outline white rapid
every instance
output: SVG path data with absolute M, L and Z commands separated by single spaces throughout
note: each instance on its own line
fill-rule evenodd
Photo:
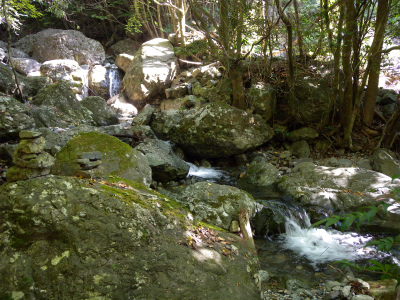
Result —
M 227 175 L 225 171 L 219 170 L 215 168 L 213 168 L 199 167 L 194 164 L 190 163 L 187 163 L 190 167 L 189 171 L 188 176 L 194 176 L 202 178 L 211 180 L 211 181 L 220 179 L 222 177 Z
M 284 244 L 285 248 L 290 249 L 297 254 L 306 258 L 314 265 L 346 259 L 350 261 L 354 261 L 360 259 L 365 259 L 376 253 L 372 248 L 364 248 L 365 243 L 369 241 L 372 237 L 368 237 L 355 233 L 343 233 L 339 231 L 330 229 L 326 230 L 321 228 L 309 228 L 311 225 L 308 215 L 303 213 L 302 217 L 303 227 L 299 223 L 293 216 L 288 216 L 285 224 L 286 232 L 284 239 Z

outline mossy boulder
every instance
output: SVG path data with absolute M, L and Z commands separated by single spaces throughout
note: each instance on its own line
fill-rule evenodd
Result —
M 98 182 L 70 177 L 46 176 L 25 181 L 4 184 L 0 188 L 0 219 L 2 231 L 0 238 L 0 272 L 2 276 L 0 283 L 0 294 L 3 299 L 74 299 L 78 300 L 97 299 L 155 299 L 164 300 L 185 299 L 189 300 L 206 299 L 215 300 L 226 299 L 239 300 L 246 299 L 251 300 L 260 299 L 260 292 L 253 278 L 259 268 L 256 254 L 236 236 L 213 228 L 212 233 L 223 241 L 230 240 L 230 245 L 212 241 L 212 249 L 198 232 L 211 233 L 206 224 L 199 228 L 184 217 L 189 213 L 172 200 L 162 196 L 136 183 L 116 178 L 107 182 Z
M 98 132 L 86 132 L 78 135 L 70 140 L 56 155 L 56 161 L 50 173 L 59 175 L 72 176 L 79 174 L 80 167 L 77 161 L 80 154 L 88 152 L 99 151 L 102 155 L 102 163 L 98 170 L 95 171 L 96 176 L 105 177 L 109 175 L 119 176 L 148 186 L 151 182 L 152 174 L 147 158 L 140 152 L 131 148 L 130 146 L 124 143 L 117 138 Z
M 154 115 L 151 124 L 152 128 L 156 134 L 172 141 L 179 145 L 187 154 L 198 157 L 205 158 L 220 158 L 240 154 L 255 148 L 263 144 L 272 138 L 273 134 L 272 128 L 258 115 L 254 115 L 222 103 L 210 103 L 198 109 L 162 111 Z
M 279 171 L 275 166 L 269 163 L 267 159 L 261 156 L 257 156 L 248 166 L 245 172 L 238 182 L 239 186 L 254 185 L 252 186 L 266 187 L 271 186 L 278 181 L 280 176 Z
M 36 107 L 31 111 L 37 127 L 67 127 L 70 125 L 88 124 L 95 125 L 94 121 L 89 110 L 81 105 L 68 84 L 64 82 L 59 82 L 61 83 L 49 85 L 41 90 L 34 98 L 33 105 Z

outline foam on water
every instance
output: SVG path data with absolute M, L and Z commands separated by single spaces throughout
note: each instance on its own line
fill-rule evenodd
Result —
M 226 176 L 226 172 L 213 168 L 199 167 L 191 163 L 188 163 L 190 167 L 188 176 L 195 176 L 200 177 L 206 179 L 216 180 L 222 178 L 220 177 Z
M 307 229 L 311 225 L 307 214 L 303 220 L 306 226 L 300 226 L 298 221 L 292 217 L 288 217 L 285 225 L 286 227 L 286 231 L 284 243 L 285 247 L 292 250 L 297 254 L 306 258 L 311 261 L 312 265 L 316 266 L 318 264 L 346 259 L 350 261 L 354 261 L 358 259 L 364 259 L 376 253 L 372 248 L 364 248 L 365 243 L 369 241 L 372 237 L 363 236 L 356 233 L 345 233 L 335 230 L 327 230 L 319 228 L 315 228 Z

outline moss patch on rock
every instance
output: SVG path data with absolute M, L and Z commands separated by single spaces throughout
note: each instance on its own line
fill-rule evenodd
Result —
M 74 176 L 79 173 L 80 167 L 77 162 L 79 153 L 98 151 L 102 153 L 102 163 L 98 169 L 94 173 L 96 176 L 105 177 L 112 175 L 123 177 L 132 181 L 141 183 L 147 186 L 151 183 L 151 169 L 145 156 L 138 151 L 133 149 L 128 145 L 122 142 L 117 138 L 98 132 L 86 132 L 78 135 L 67 143 L 56 155 L 56 160 L 51 173 L 58 175 Z

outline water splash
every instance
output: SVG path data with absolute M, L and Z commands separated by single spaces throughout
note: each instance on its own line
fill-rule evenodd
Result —
M 331 229 L 326 230 L 321 228 L 309 228 L 311 225 L 308 215 L 303 212 L 301 220 L 305 224 L 300 225 L 299 220 L 293 214 L 289 214 L 285 222 L 286 232 L 284 236 L 284 246 L 297 254 L 306 258 L 315 266 L 318 264 L 346 259 L 350 261 L 355 261 L 359 259 L 364 259 L 368 256 L 373 256 L 376 252 L 371 248 L 364 248 L 364 245 L 373 237 L 369 236 L 363 236 L 355 232 L 345 233 Z
M 227 176 L 227 172 L 214 168 L 199 167 L 192 163 L 187 163 L 190 167 L 189 171 L 188 176 L 194 176 L 206 179 L 217 180 L 221 178 L 222 177 Z

